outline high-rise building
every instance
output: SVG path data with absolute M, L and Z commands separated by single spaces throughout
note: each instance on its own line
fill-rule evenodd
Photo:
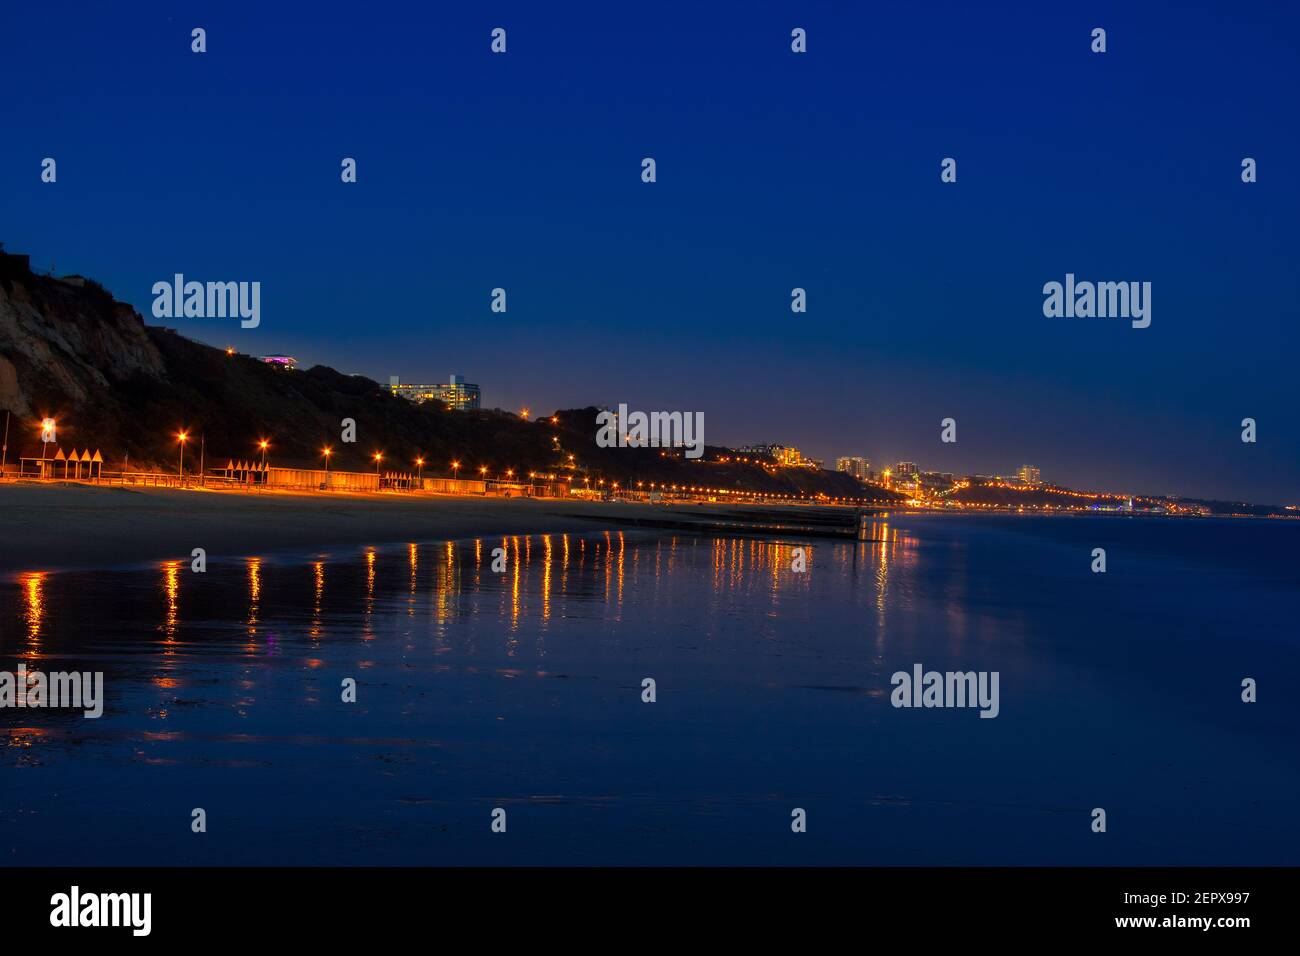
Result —
M 437 401 L 454 410 L 480 409 L 480 389 L 477 384 L 467 383 L 462 375 L 451 374 L 449 384 L 418 385 L 401 384 L 398 376 L 390 376 L 389 386 L 393 394 L 418 404 L 428 401 Z
M 896 477 L 915 475 L 919 471 L 918 467 L 914 462 L 908 461 L 901 461 L 894 465 L 893 474 Z
M 1039 467 L 1028 465 L 1022 465 L 1019 469 L 1017 473 L 1019 479 L 1023 484 L 1036 485 L 1041 483 L 1041 476 Z
M 847 473 L 860 480 L 867 480 L 870 470 L 870 463 L 865 457 L 845 456 L 836 459 L 836 471 Z

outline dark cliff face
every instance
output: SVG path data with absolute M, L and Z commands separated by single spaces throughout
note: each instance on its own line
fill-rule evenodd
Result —
M 64 407 L 79 407 L 104 396 L 114 385 L 139 374 L 164 377 L 165 361 L 151 342 L 141 316 L 129 306 L 115 301 L 100 285 L 78 277 L 57 278 L 32 274 L 25 257 L 0 253 L 0 407 L 30 419 Z
M 849 475 L 796 468 L 769 472 L 756 466 L 694 462 L 661 456 L 658 450 L 598 448 L 595 407 L 556 413 L 556 423 L 528 421 L 500 411 L 451 412 L 435 404 L 413 405 L 369 379 L 318 366 L 305 371 L 277 369 L 247 355 L 232 355 L 144 322 L 140 315 L 89 279 L 33 275 L 26 257 L 0 253 L 0 411 L 13 412 L 8 459 L 41 452 L 37 422 L 44 416 L 56 417 L 61 447 L 102 451 L 106 470 L 157 467 L 174 472 L 177 466 L 177 431 L 187 430 L 186 470 L 197 469 L 200 442 L 209 467 L 260 457 L 257 441 L 270 440 L 269 463 L 297 467 L 322 467 L 321 448 L 330 445 L 334 470 L 374 470 L 373 453 L 383 452 L 383 469 L 416 471 L 416 456 L 425 458 L 425 475 L 449 475 L 451 461 L 460 462 L 460 477 L 477 477 L 481 466 L 498 478 L 506 471 L 569 474 L 564 467 L 571 453 L 581 468 L 575 478 L 629 484 L 640 481 L 793 494 L 858 495 L 861 489 Z M 355 421 L 355 443 L 342 442 L 344 420 Z

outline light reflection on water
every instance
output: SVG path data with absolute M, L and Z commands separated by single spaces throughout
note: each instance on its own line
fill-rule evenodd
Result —
M 90 722 L 61 711 L 0 711 L 10 746 L 0 750 L 0 773 L 21 782 L 16 803 L 0 805 L 0 851 L 24 851 L 38 821 L 49 853 L 94 862 L 617 863 L 1199 862 L 1160 802 L 1181 785 L 1208 801 L 1241 799 L 1204 761 L 1177 764 L 1188 673 L 1169 680 L 1167 647 L 1145 643 L 1125 614 L 1152 613 L 1151 578 L 1113 581 L 1099 604 L 1095 583 L 1069 569 L 1055 525 L 1033 537 L 1002 528 L 880 518 L 867 542 L 780 541 L 606 532 L 414 543 L 292 558 L 258 555 L 192 572 L 188 562 L 167 561 L 150 570 L 22 574 L 0 587 L 0 658 L 106 671 L 106 717 Z M 938 669 L 999 669 L 1005 698 L 997 721 L 978 720 L 973 712 L 893 710 L 888 675 L 917 661 Z M 1201 707 L 1195 749 L 1215 740 L 1228 754 L 1252 746 L 1275 787 L 1295 787 L 1297 765 L 1241 726 L 1241 711 Z M 1202 821 L 1201 844 L 1223 862 L 1244 851 L 1295 862 L 1296 830 L 1254 807 L 1260 835 Z M 1102 790 L 1145 821 L 1141 837 L 1099 848 L 1062 821 Z M 1206 586 L 1183 573 L 1164 582 L 1172 598 L 1156 609 L 1170 628 L 1216 617 L 1188 602 Z M 189 841 L 188 811 L 198 804 L 223 823 L 224 838 Z M 512 806 L 511 842 L 483 841 L 488 809 Z M 787 838 L 790 807 L 808 806 L 814 825 L 793 845 Z M 1189 668 L 1222 656 L 1208 643 L 1178 649 Z M 1283 605 L 1264 591 L 1253 606 L 1262 621 Z M 658 702 L 641 703 L 642 678 L 657 679 Z M 358 702 L 341 703 L 340 682 L 357 680 Z M 794 548 L 806 550 L 808 573 L 791 572 Z M 1264 665 L 1293 666 L 1292 647 Z M 505 570 L 492 571 L 496 548 L 505 550 Z M 1149 761 L 1157 740 L 1166 763 Z
M 43 592 L 46 575 L 41 572 L 30 572 L 19 576 L 25 595 L 25 605 L 22 616 L 26 625 L 27 641 L 26 656 L 32 659 L 38 658 L 42 623 L 44 616 L 44 601 Z

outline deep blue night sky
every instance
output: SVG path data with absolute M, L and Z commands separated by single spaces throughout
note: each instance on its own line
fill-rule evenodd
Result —
M 1174 492 L 1282 503 L 1300 501 L 1300 415 L 1296 415 L 1297 277 L 1297 13 L 1294 4 L 899 4 L 500 4 L 335 4 L 47 3 L 5 5 L 0 73 L 8 95 L 0 122 L 0 240 L 40 268 L 95 277 L 149 318 L 152 283 L 172 277 L 262 281 L 262 326 L 252 331 L 222 319 L 166 321 L 191 337 L 257 354 L 281 352 L 381 380 L 432 381 L 457 371 L 483 386 L 485 405 L 541 411 L 591 404 L 704 411 L 709 443 L 786 442 L 820 458 L 862 453 L 880 465 L 907 458 L 944 471 L 1004 473 L 1027 461 L 1062 483 L 1127 492 Z M 1082 279 L 1152 282 L 1152 327 L 1138 331 L 1125 320 L 1044 318 L 1041 286 L 1070 272 Z M 339 182 L 341 157 L 358 159 L 359 183 Z M 808 289 L 808 315 L 789 312 L 793 286 Z M 508 314 L 488 311 L 494 286 L 508 289 Z M 939 182 L 942 157 L 958 159 L 958 183 Z M 958 444 L 941 445 L 939 421 L 957 419 Z M 792 27 L 808 29 L 808 54 L 790 52 Z M 208 53 L 190 53 L 192 27 L 208 29 Z M 489 31 L 508 30 L 508 53 L 491 55 Z M 1259 183 L 1240 182 L 1244 156 L 1259 160 Z M 1239 422 L 1258 419 L 1259 443 L 1242 444 Z M 39 182 L 44 156 L 58 159 L 58 183 Z M 1090 53 L 1090 30 L 1108 30 L 1108 53 Z M 658 183 L 639 181 L 643 156 L 658 160 Z

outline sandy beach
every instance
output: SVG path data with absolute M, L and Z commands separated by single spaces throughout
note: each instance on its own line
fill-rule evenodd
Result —
M 736 513 L 727 505 L 651 505 L 636 503 L 464 496 L 416 496 L 394 493 L 316 495 L 275 491 L 241 492 L 59 484 L 11 483 L 0 485 L 0 571 L 47 570 L 129 564 L 155 560 L 190 559 L 193 548 L 204 548 L 209 558 L 384 543 L 454 539 L 485 535 L 556 533 L 628 528 L 661 518 L 686 524 Z M 813 509 L 790 506 L 790 512 L 806 514 Z
M 390 493 L 310 495 L 272 492 L 240 492 L 19 483 L 0 485 L 0 571 L 36 570 L 138 563 L 145 561 L 190 558 L 193 548 L 203 547 L 210 559 L 263 552 L 472 537 L 480 535 L 588 531 L 619 527 L 629 514 L 645 514 L 649 506 L 635 504 L 574 502 L 555 499 L 493 498 L 446 496 L 417 497 Z

